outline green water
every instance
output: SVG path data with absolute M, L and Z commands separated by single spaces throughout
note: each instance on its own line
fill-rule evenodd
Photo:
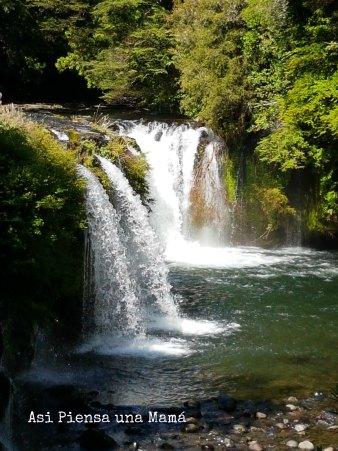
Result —
M 266 264 L 245 268 L 172 268 L 171 276 L 173 285 L 184 297 L 182 308 L 189 317 L 197 316 L 219 321 L 229 321 L 237 323 L 240 328 L 226 337 L 216 335 L 210 344 L 210 338 L 200 344 L 201 353 L 194 356 L 191 363 L 200 367 L 200 379 L 211 392 L 220 389 L 243 396 L 277 398 L 287 394 L 301 396 L 317 390 L 331 390 L 335 388 L 338 364 L 337 351 L 337 305 L 338 295 L 337 254 L 321 252 L 287 249 L 275 252 L 262 251 L 267 258 Z M 281 256 L 281 261 L 269 265 L 269 258 Z
M 188 265 L 170 264 L 170 279 L 175 295 L 179 300 L 181 320 L 174 328 L 173 321 L 168 319 L 154 327 L 146 337 L 124 341 L 121 337 L 100 337 L 96 343 L 35 363 L 28 377 L 36 383 L 74 384 L 88 390 L 98 390 L 102 400 L 119 405 L 181 405 L 183 401 L 191 399 L 208 399 L 223 391 L 242 398 L 267 399 L 280 399 L 286 396 L 306 396 L 318 391 L 329 393 L 335 390 L 338 364 L 337 351 L 337 292 L 338 286 L 337 253 L 321 252 L 294 248 L 271 251 L 255 248 L 220 251 L 216 267 L 199 267 Z

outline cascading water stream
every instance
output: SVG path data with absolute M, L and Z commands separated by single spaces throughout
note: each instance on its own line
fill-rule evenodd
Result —
M 181 242 L 189 232 L 188 228 L 190 201 L 190 193 L 194 176 L 194 165 L 198 148 L 202 134 L 206 132 L 205 128 L 193 128 L 188 125 L 172 125 L 154 122 L 147 124 L 140 122 L 124 122 L 121 127 L 121 133 L 134 138 L 140 147 L 141 151 L 145 154 L 150 167 L 149 182 L 151 195 L 155 200 L 152 209 L 151 220 L 155 228 L 168 247 L 172 243 Z
M 121 217 L 121 225 L 124 230 L 124 234 L 126 238 L 126 247 L 128 258 L 130 274 L 136 282 L 138 295 L 142 302 L 142 307 L 148 311 L 148 317 L 154 314 L 162 313 L 172 318 L 178 317 L 177 309 L 170 291 L 171 288 L 167 280 L 168 274 L 168 270 L 164 261 L 163 253 L 156 235 L 150 225 L 149 221 L 148 212 L 142 203 L 140 196 L 135 193 L 124 175 L 119 168 L 118 168 L 107 159 L 97 156 L 103 169 L 111 181 L 113 189 L 114 204 Z
M 148 123 L 137 121 L 125 121 L 119 123 L 120 133 L 134 139 L 146 157 L 150 167 L 149 182 L 151 196 L 154 200 L 152 207 L 151 222 L 158 233 L 166 248 L 166 260 L 194 264 L 218 265 L 225 257 L 223 247 L 228 241 L 230 221 L 229 216 L 230 212 L 226 204 L 226 195 L 221 178 L 219 164 L 219 155 L 221 148 L 221 142 L 205 127 L 194 128 L 188 124 L 180 125 L 154 122 Z
M 135 282 L 130 278 L 126 253 L 120 238 L 123 233 L 119 226 L 118 218 L 106 192 L 96 177 L 85 167 L 79 165 L 78 169 L 79 175 L 87 181 L 86 207 L 88 222 L 89 255 L 87 259 L 92 283 L 86 285 L 94 287 L 85 294 L 85 301 L 87 305 L 87 311 L 93 309 L 94 324 L 85 324 L 85 332 L 92 331 L 105 334 L 122 333 L 129 335 L 142 335 L 144 331 L 144 320 L 139 300 L 135 293 Z M 91 315 L 85 315 L 88 321 Z

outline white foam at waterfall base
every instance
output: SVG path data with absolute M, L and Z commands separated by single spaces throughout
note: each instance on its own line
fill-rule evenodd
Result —
M 226 324 L 222 324 L 215 321 L 191 319 L 183 317 L 176 318 L 169 321 L 167 318 L 158 316 L 152 318 L 149 326 L 149 330 L 166 331 L 175 332 L 180 335 L 195 336 L 208 336 L 220 334 L 227 335 L 240 328 L 239 324 L 234 322 L 230 322 Z
M 211 247 L 203 246 L 198 242 L 193 242 L 182 239 L 169 241 L 166 252 L 166 258 L 168 262 L 179 265 L 210 268 L 246 268 L 264 265 L 273 265 L 287 261 L 287 256 L 282 253 L 278 254 L 270 252 L 264 252 L 262 248 L 248 247 Z
M 189 347 L 188 341 L 178 338 L 172 338 L 162 339 L 155 336 L 140 337 L 136 337 L 132 339 L 128 339 L 123 336 L 106 336 L 98 335 L 97 337 L 93 337 L 88 341 L 79 347 L 78 352 L 83 353 L 93 352 L 97 354 L 111 356 L 140 356 L 144 357 L 155 358 L 160 356 L 173 357 L 188 355 L 196 351 Z
M 180 317 L 175 318 L 171 318 L 160 316 L 156 316 L 149 318 L 148 329 L 148 335 L 130 338 L 120 335 L 110 335 L 104 336 L 101 334 L 92 337 L 78 348 L 78 353 L 88 353 L 93 352 L 101 355 L 114 356 L 139 356 L 148 358 L 165 357 L 178 357 L 192 354 L 200 351 L 199 343 L 194 341 L 195 337 L 204 336 L 220 335 L 227 336 L 240 329 L 240 324 L 233 322 L 223 324 L 212 321 L 204 320 L 198 320 Z M 157 336 L 156 333 L 163 334 L 164 331 L 167 335 L 164 339 L 161 335 Z M 185 337 L 192 337 L 189 340 Z

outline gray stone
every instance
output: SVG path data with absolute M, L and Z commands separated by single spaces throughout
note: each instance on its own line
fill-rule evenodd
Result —
M 200 429 L 199 426 L 193 423 L 190 423 L 186 425 L 184 430 L 186 431 L 184 432 L 191 433 L 197 433 L 199 430 Z
M 256 418 L 260 419 L 264 419 L 268 416 L 266 414 L 261 412 L 257 412 L 256 414 Z
M 330 446 L 330 447 L 325 448 L 323 451 L 335 451 L 335 449 L 334 448 Z
M 235 424 L 233 427 L 233 431 L 237 434 L 241 434 L 245 432 L 246 432 L 246 427 L 241 424 Z
M 298 403 L 298 399 L 295 397 L 291 396 L 286 400 L 290 403 L 293 404 Z
M 296 424 L 294 428 L 298 433 L 305 431 L 308 427 L 308 425 L 304 424 Z
M 294 405 L 295 404 L 287 404 L 286 406 L 289 411 L 295 411 L 299 409 L 299 407 Z
M 298 446 L 298 442 L 294 440 L 288 440 L 290 441 L 286 442 L 286 446 L 290 447 L 291 448 L 297 448 Z
M 197 418 L 193 417 L 189 417 L 186 419 L 186 423 L 189 424 L 197 424 L 197 425 L 199 424 L 199 420 Z
M 313 444 L 309 441 L 308 440 L 301 442 L 298 444 L 298 446 L 299 449 L 308 450 L 313 450 L 315 449 Z
M 237 401 L 232 397 L 224 394 L 220 394 L 218 397 L 218 407 L 222 410 L 229 412 L 233 412 L 236 409 L 237 405 Z
M 251 441 L 248 443 L 249 449 L 249 450 L 256 451 L 262 451 L 263 449 L 260 444 L 256 441 Z

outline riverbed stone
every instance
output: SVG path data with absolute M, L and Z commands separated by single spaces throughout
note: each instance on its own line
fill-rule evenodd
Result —
M 215 449 L 214 445 L 210 444 L 203 444 L 202 446 L 201 444 L 201 449 L 205 451 L 210 451 L 208 450 L 213 451 Z
M 291 396 L 287 399 L 288 403 L 294 404 L 298 403 L 298 399 L 295 397 Z
M 294 411 L 298 410 L 299 408 L 299 407 L 293 404 L 287 404 L 286 406 L 288 410 L 293 412 Z
M 249 450 L 256 451 L 262 451 L 263 449 L 261 445 L 256 441 L 250 441 L 248 444 Z
M 298 424 L 296 424 L 294 428 L 298 433 L 303 432 L 308 428 L 308 425 L 300 423 Z
M 237 405 L 237 401 L 232 397 L 228 395 L 224 394 L 221 393 L 218 397 L 217 403 L 218 401 L 218 407 L 222 410 L 229 412 L 232 412 L 236 409 Z
M 313 443 L 307 440 L 302 442 L 301 441 L 298 445 L 299 450 L 300 449 L 307 450 L 313 450 L 315 449 Z
M 259 419 L 263 419 L 267 418 L 267 415 L 265 413 L 261 412 L 257 412 L 256 414 L 256 418 Z
M 91 450 L 114 449 L 118 448 L 117 442 L 110 436 L 103 431 L 94 429 L 87 429 L 80 437 L 80 444 L 83 448 Z
M 297 448 L 298 446 L 298 442 L 294 440 L 290 440 L 286 442 L 286 446 L 290 447 L 291 448 Z
M 255 415 L 257 411 L 257 408 L 254 402 L 250 400 L 247 400 L 242 403 L 241 402 L 240 411 L 243 416 L 251 417 Z
M 167 450 L 174 450 L 175 448 L 171 443 L 167 442 L 163 442 L 160 446 L 160 449 Z
M 188 433 L 197 433 L 199 430 L 200 429 L 199 426 L 193 423 L 190 423 L 185 426 L 184 431 Z
M 286 425 L 283 423 L 277 423 L 276 426 L 277 428 L 282 430 L 286 428 Z
M 245 432 L 246 432 L 246 427 L 241 424 L 235 424 L 233 427 L 233 431 L 237 434 L 241 434 Z
M 335 449 L 334 448 L 330 446 L 330 447 L 325 448 L 323 451 L 335 451 Z
M 199 420 L 197 418 L 193 417 L 189 417 L 186 419 L 186 423 L 189 424 L 197 424 L 197 425 L 199 424 Z
M 223 445 L 224 443 L 225 447 L 231 447 L 233 446 L 233 442 L 228 438 L 226 436 L 223 440 Z

